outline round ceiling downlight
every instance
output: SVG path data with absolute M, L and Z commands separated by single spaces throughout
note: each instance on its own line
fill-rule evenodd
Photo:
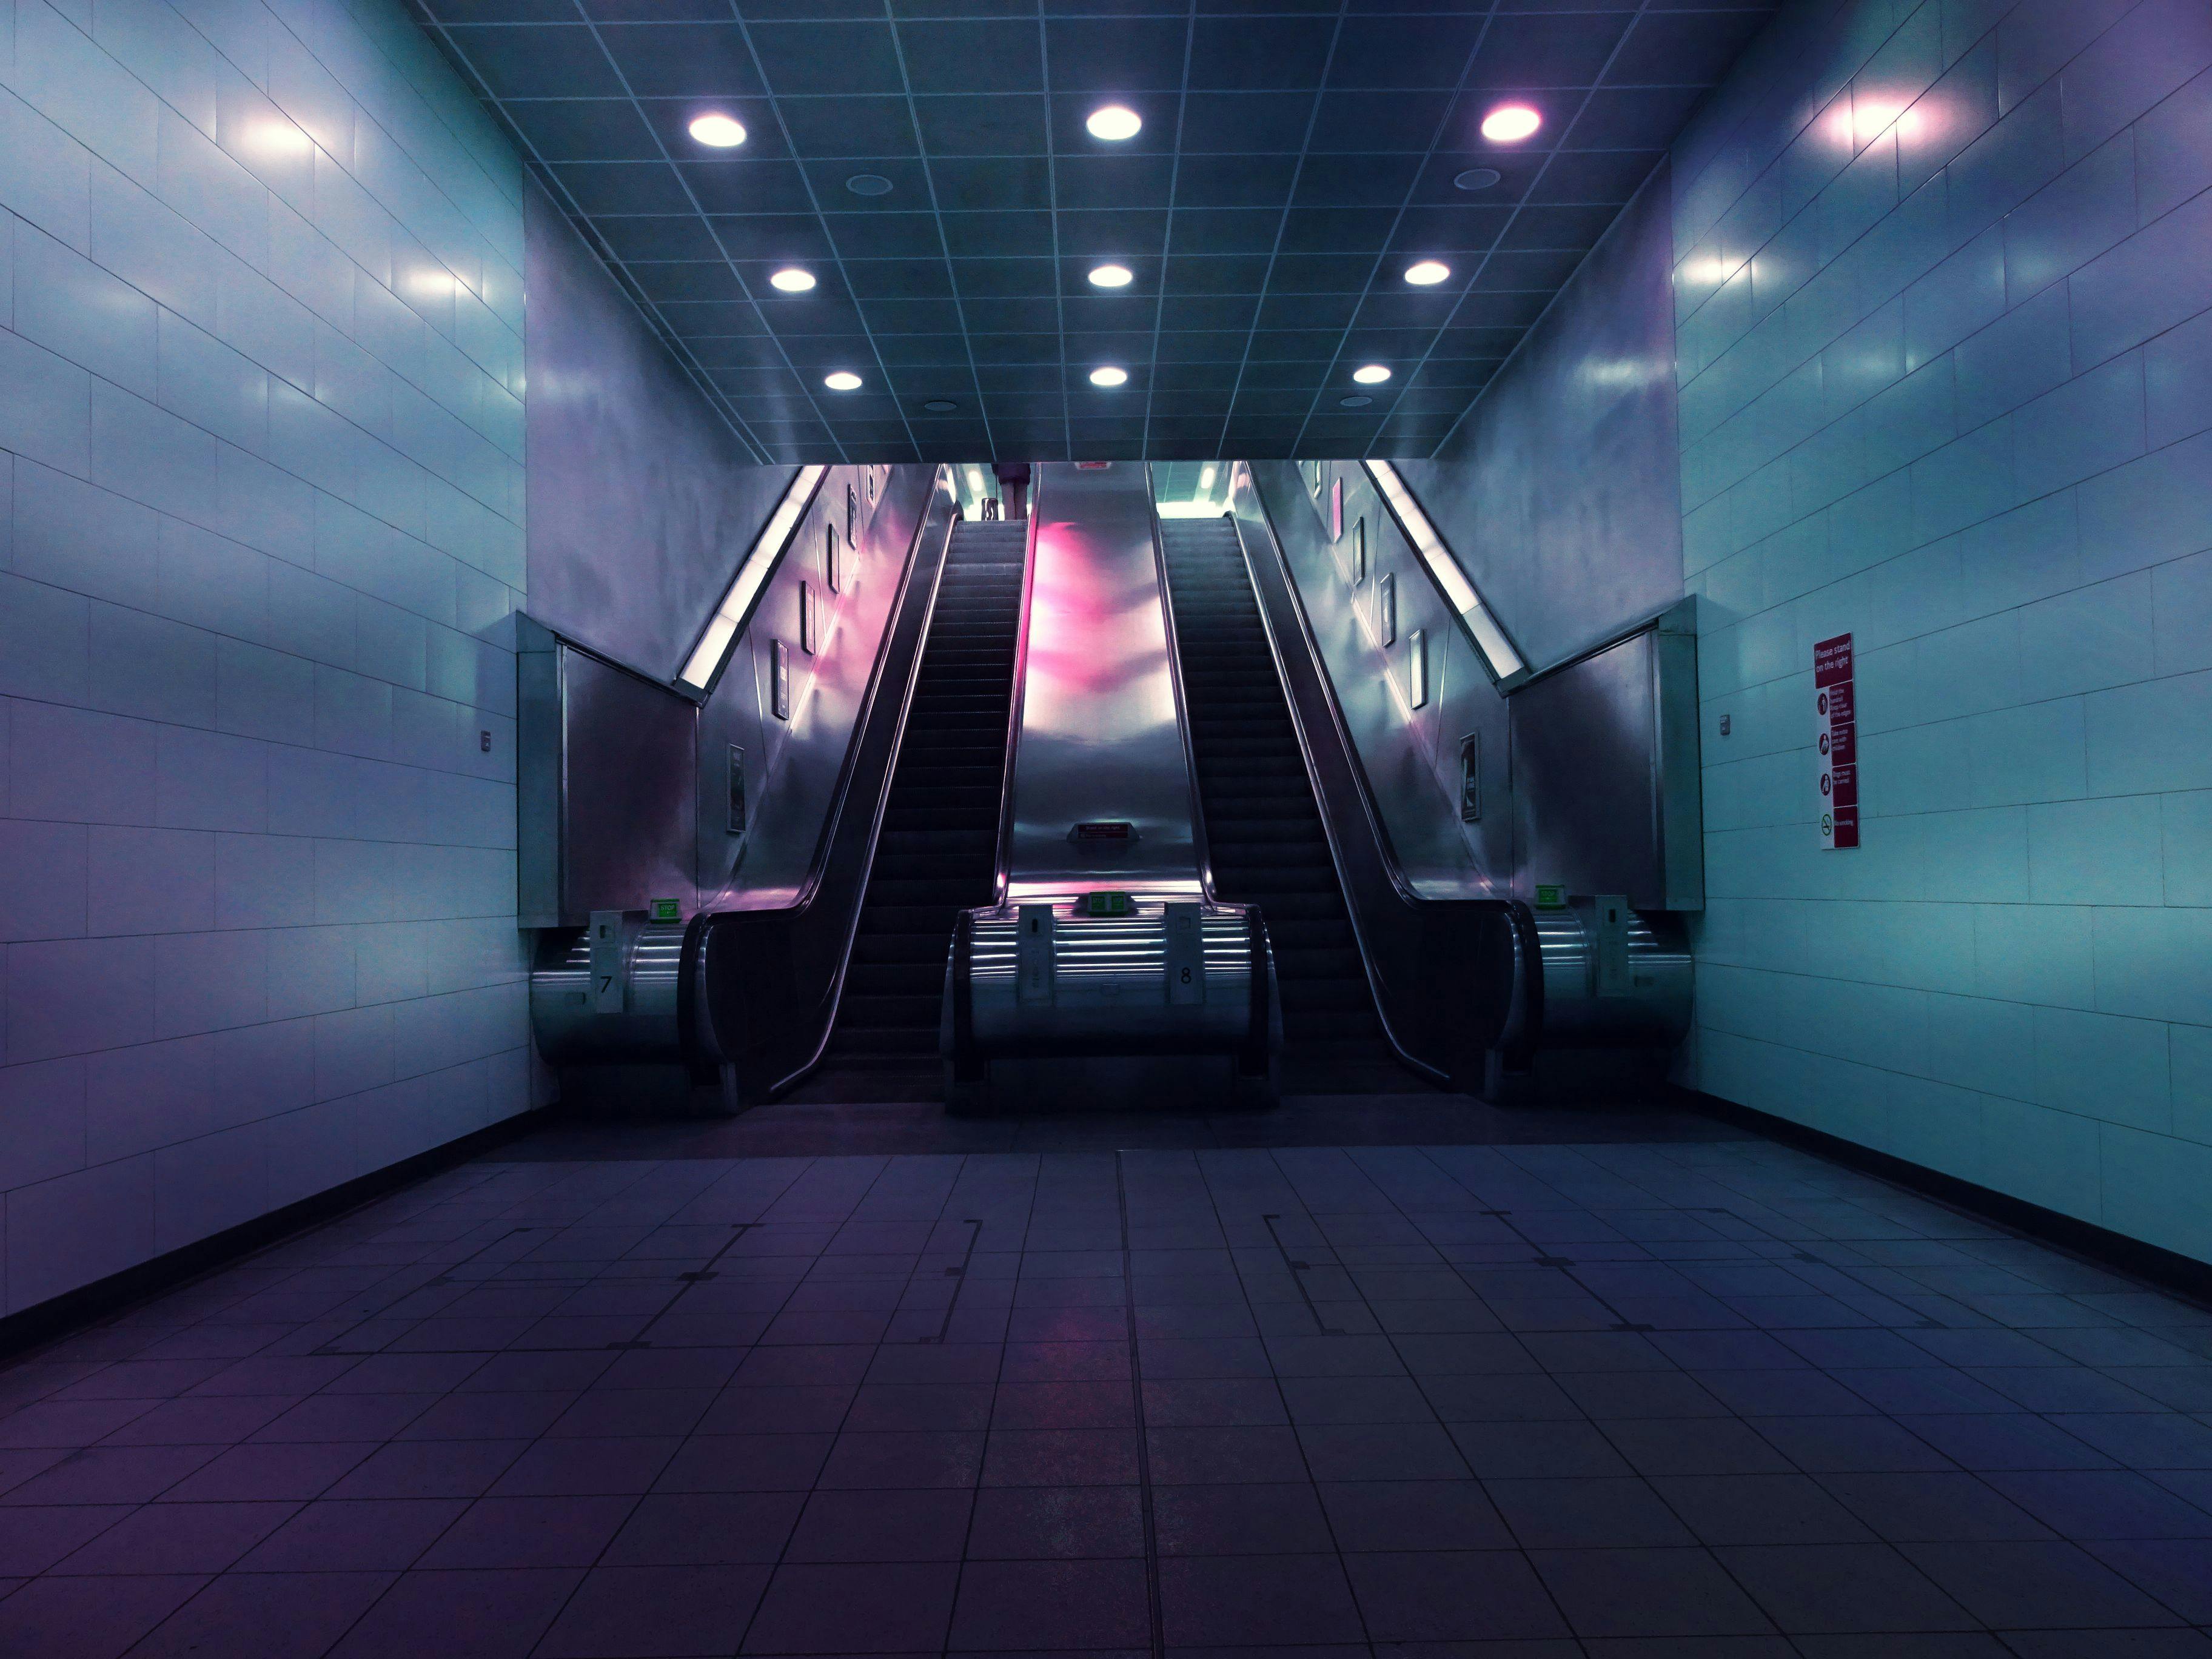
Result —
M 1492 143 L 1509 143 L 1520 142 L 1534 135 L 1542 125 L 1541 117 L 1536 110 L 1526 105 L 1505 104 L 1493 108 L 1484 118 L 1480 125 L 1481 136 Z
M 1127 371 L 1121 368 L 1112 366 L 1103 366 L 1093 369 L 1088 377 L 1093 385 L 1103 387 L 1115 387 L 1124 385 L 1128 378 Z
M 1488 167 L 1473 167 L 1463 171 L 1454 176 L 1453 184 L 1459 190 L 1470 191 L 1485 190 L 1496 186 L 1502 179 L 1502 174 L 1498 169 Z
M 1086 120 L 1086 129 L 1094 137 L 1110 142 L 1121 142 L 1134 137 L 1142 128 L 1142 120 L 1134 112 L 1118 105 L 1109 105 L 1093 112 Z
M 1389 380 L 1393 373 L 1388 367 L 1378 364 L 1367 364 L 1355 370 L 1352 378 L 1359 384 L 1369 385 L 1379 384 Z
M 720 149 L 732 148 L 744 143 L 747 135 L 745 128 L 733 118 L 719 112 L 709 112 L 696 117 L 689 125 L 688 131 L 696 142 L 708 147 Z
M 1094 286 L 1108 289 L 1116 289 L 1127 286 L 1133 281 L 1133 274 L 1127 267 L 1113 264 L 1106 264 L 1092 269 L 1088 274 L 1088 280 Z
M 772 274 L 769 279 L 771 286 L 781 292 L 793 294 L 807 292 L 817 287 L 817 279 L 811 272 L 800 268 L 792 267 L 780 270 Z
M 1416 286 L 1433 286 L 1448 279 L 1451 273 L 1449 266 L 1439 261 L 1431 259 L 1417 262 L 1404 271 L 1404 281 Z
M 957 411 L 959 406 L 956 401 L 944 398 L 933 398 L 924 401 L 922 407 L 925 411 L 941 414 Z
M 859 389 L 862 384 L 861 376 L 848 371 L 837 371 L 826 375 L 823 383 L 825 386 L 834 391 L 847 392 Z
M 1371 397 L 1363 394 L 1355 394 L 1344 397 L 1338 400 L 1340 407 L 1349 409 L 1358 409 L 1369 406 L 1375 401 Z
M 890 193 L 894 187 L 892 180 L 884 175 L 870 173 L 853 174 L 846 182 L 846 187 L 853 193 L 865 197 L 878 197 Z

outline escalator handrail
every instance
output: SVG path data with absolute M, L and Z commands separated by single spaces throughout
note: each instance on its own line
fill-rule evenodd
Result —
M 775 908 L 714 911 L 714 924 L 747 932 L 773 927 L 788 928 L 809 915 L 823 893 L 866 746 L 875 732 L 884 696 L 891 690 L 893 658 L 903 647 L 911 649 L 903 676 L 895 685 L 898 700 L 881 775 L 860 848 L 851 904 L 823 1001 L 815 1009 L 827 1013 L 802 1063 L 764 1085 L 763 1095 L 771 1097 L 790 1088 L 818 1066 L 834 1031 L 918 680 L 920 668 L 941 591 L 957 514 L 950 506 L 941 472 L 917 521 L 898 589 L 892 597 L 878 653 L 807 879 L 791 903 Z M 944 530 L 933 562 L 924 556 L 933 525 Z M 917 596 L 914 585 L 927 564 L 927 593 Z M 917 600 L 922 608 L 910 635 L 905 626 Z
M 1248 471 L 1249 484 L 1265 537 L 1247 538 L 1243 516 L 1227 512 L 1255 601 L 1342 890 L 1355 942 L 1386 1039 L 1401 1060 L 1422 1074 L 1443 1083 L 1449 1080 L 1448 1070 L 1410 1050 L 1394 1016 L 1395 983 L 1379 965 L 1361 901 L 1362 884 L 1354 881 L 1336 811 L 1333 811 L 1312 733 L 1291 677 L 1283 640 L 1261 585 L 1252 540 L 1265 540 L 1269 574 L 1279 580 L 1281 597 L 1295 625 L 1308 684 L 1320 702 L 1368 835 L 1370 850 L 1394 897 L 1410 917 L 1498 910 L 1512 913 L 1508 899 L 1429 899 L 1420 895 L 1402 869 L 1374 795 L 1370 780 L 1351 732 L 1265 497 Z
M 1203 900 L 1210 903 L 1218 902 L 1215 889 L 1194 744 L 1190 726 L 1187 695 L 1181 667 L 1181 644 L 1151 467 L 1144 468 L 1150 514 L 1150 529 L 1157 582 L 1162 603 L 1172 697 L 1189 786 L 1193 847 Z
M 1023 720 L 1036 540 L 1045 494 L 1045 468 L 1033 465 L 1023 555 L 1023 571 L 1007 727 L 1003 750 L 998 836 L 994 855 L 992 904 L 1004 904 L 1009 889 L 1014 826 L 1012 794 Z

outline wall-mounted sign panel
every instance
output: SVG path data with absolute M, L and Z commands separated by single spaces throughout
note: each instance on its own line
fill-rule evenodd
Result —
M 1814 652 L 1819 825 L 1823 847 L 1831 849 L 1855 848 L 1860 844 L 1856 745 L 1854 655 L 1851 634 L 1844 634 L 1815 643 Z

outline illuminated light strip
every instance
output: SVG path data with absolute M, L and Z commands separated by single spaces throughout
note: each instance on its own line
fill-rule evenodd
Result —
M 1414 549 L 1469 631 L 1495 678 L 1503 680 L 1523 671 L 1526 664 L 1389 463 L 1368 459 L 1363 463 L 1414 545 Z
M 738 570 L 678 677 L 682 684 L 702 692 L 711 684 L 744 625 L 753 604 L 773 569 L 827 469 L 827 465 L 804 465 Z

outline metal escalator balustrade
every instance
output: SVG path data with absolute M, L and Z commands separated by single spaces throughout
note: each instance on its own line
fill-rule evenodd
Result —
M 1186 708 L 1215 890 L 1222 899 L 1258 904 L 1265 913 L 1273 947 L 1285 1032 L 1284 1076 L 1293 1089 L 1340 1080 L 1372 1082 L 1369 1074 L 1404 1075 L 1382 1028 L 1237 532 L 1227 520 L 1161 520 L 1159 531 L 1174 611 Z
M 948 948 L 957 913 L 992 901 L 1028 523 L 963 522 L 955 528 L 921 659 L 827 1059 L 837 1064 L 904 1067 L 937 1063 L 940 1006 Z

